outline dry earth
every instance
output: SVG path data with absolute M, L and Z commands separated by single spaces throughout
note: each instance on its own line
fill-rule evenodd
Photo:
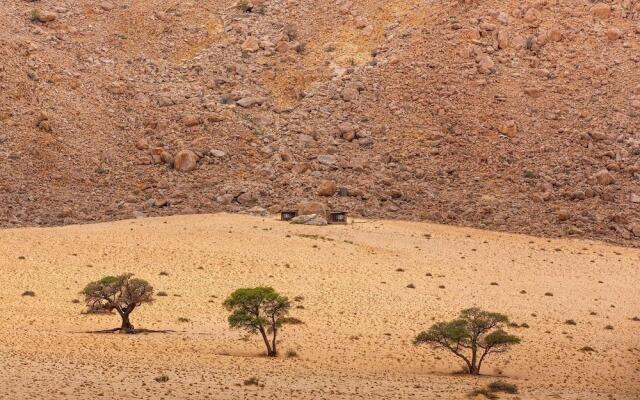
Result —
M 13 399 L 127 398 L 180 399 L 294 398 L 301 399 L 466 398 L 466 393 L 493 380 L 494 376 L 470 378 L 450 374 L 458 368 L 457 360 L 445 353 L 411 345 L 412 337 L 435 321 L 453 317 L 461 308 L 475 305 L 508 314 L 516 323 L 527 323 L 530 328 L 509 328 L 524 339 L 512 352 L 490 359 L 485 372 L 518 384 L 521 399 L 637 399 L 640 394 L 640 323 L 631 319 L 640 315 L 638 266 L 640 251 L 588 241 L 556 240 L 410 222 L 367 221 L 343 226 L 318 227 L 294 226 L 267 218 L 220 214 L 168 217 L 53 228 L 19 228 L 0 231 L 1 302 L 0 349 L 0 398 Z M 298 358 L 263 359 L 259 340 L 228 329 L 221 302 L 234 288 L 268 283 L 290 297 L 303 296 L 292 313 L 306 324 L 285 328 L 280 348 L 296 350 Z M 83 305 L 72 302 L 87 281 L 130 270 L 169 295 L 134 312 L 133 322 L 144 328 L 174 330 L 170 333 L 141 335 L 93 334 L 85 332 L 117 326 L 117 315 L 82 316 Z M 243 382 L 254 375 L 264 386 L 246 386 Z M 163 374 L 170 378 L 162 384 L 153 379 Z M 596 349 L 591 353 L 578 351 L 586 345 Z M 20 296 L 26 290 L 35 291 L 35 297 Z M 576 325 L 564 324 L 574 318 Z

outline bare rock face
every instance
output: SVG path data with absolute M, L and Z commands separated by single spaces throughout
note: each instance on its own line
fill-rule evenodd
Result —
M 175 155 L 174 160 L 174 167 L 177 171 L 184 172 L 189 172 L 195 169 L 197 165 L 198 160 L 198 156 L 194 152 L 190 150 L 181 150 Z
M 316 214 L 322 216 L 326 218 L 327 214 L 327 207 L 323 203 L 311 201 L 309 202 L 305 201 L 298 204 L 297 209 L 298 215 L 302 216 L 305 215 L 309 215 Z
M 92 11 L 85 14 L 69 2 L 0 1 L 0 45 L 0 203 L 24 206 L 0 207 L 0 227 L 64 223 L 53 210 L 73 199 L 76 222 L 128 219 L 144 203 L 149 216 L 189 212 L 246 211 L 257 205 L 277 211 L 303 200 L 331 202 L 331 208 L 378 218 L 414 219 L 549 236 L 573 235 L 640 246 L 629 226 L 640 223 L 638 180 L 640 176 L 640 85 L 637 77 L 640 0 L 580 0 L 509 2 L 468 0 L 451 2 L 412 2 L 411 11 L 387 20 L 397 1 L 339 1 L 338 7 L 318 7 L 318 0 L 242 0 L 233 7 L 214 7 L 206 2 L 179 2 L 160 11 L 155 1 L 139 1 L 133 11 L 116 0 L 83 1 Z M 151 31 L 126 29 L 132 12 L 157 24 L 164 40 L 152 40 Z M 109 181 L 114 198 L 135 200 L 122 205 L 105 203 L 99 194 Z M 325 205 L 302 207 L 304 213 L 326 215 Z M 33 101 L 25 102 L 21 92 L 36 87 Z M 607 218 L 614 213 L 624 213 L 625 224 Z M 37 182 L 56 180 L 55 192 Z M 429 16 L 429 28 L 415 24 Z M 174 196 L 179 189 L 190 196 Z

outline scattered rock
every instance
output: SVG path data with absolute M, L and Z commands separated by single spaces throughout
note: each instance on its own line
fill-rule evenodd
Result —
M 55 13 L 46 11 L 34 11 L 32 15 L 32 19 L 39 22 L 44 23 L 52 22 L 56 20 L 57 19 L 57 15 Z
M 246 38 L 246 40 L 242 43 L 241 47 L 244 51 L 253 52 L 257 52 L 260 48 L 260 46 L 258 41 L 255 37 L 251 36 L 250 36 Z
M 337 190 L 337 186 L 335 181 L 331 180 L 322 180 L 318 188 L 318 195 L 322 196 L 329 197 L 333 196 L 336 192 Z
M 591 14 L 595 17 L 605 19 L 610 17 L 611 13 L 611 6 L 608 4 L 602 3 L 598 3 L 591 8 Z
M 338 162 L 337 161 L 336 157 L 333 155 L 324 154 L 326 155 L 320 155 L 316 158 L 320 164 L 327 165 L 334 165 Z
M 143 138 L 140 138 L 136 144 L 136 148 L 139 150 L 148 150 L 149 148 L 149 144 L 147 139 Z
M 313 225 L 316 226 L 323 226 L 328 224 L 326 218 L 320 215 L 314 214 L 308 215 L 301 215 L 296 217 L 291 220 L 291 224 Z
M 595 174 L 590 177 L 591 181 L 603 186 L 609 185 L 613 184 L 615 180 L 612 174 L 607 170 L 601 170 Z
M 309 215 L 316 214 L 322 216 L 326 218 L 327 214 L 327 207 L 323 203 L 312 201 L 306 201 L 298 204 L 297 209 L 298 215 Z
M 202 124 L 202 121 L 203 122 L 201 117 L 195 114 L 187 114 L 182 117 L 182 121 L 185 126 L 190 127 L 196 126 Z
M 509 137 L 513 137 L 517 134 L 518 130 L 516 121 L 511 120 L 506 122 L 499 127 L 499 132 Z
M 606 36 L 609 41 L 614 41 L 620 39 L 624 34 L 622 30 L 616 27 L 609 27 L 606 32 Z
M 175 155 L 174 160 L 174 167 L 177 171 L 184 172 L 188 172 L 193 170 L 197 167 L 198 157 L 194 152 L 190 150 L 181 150 Z

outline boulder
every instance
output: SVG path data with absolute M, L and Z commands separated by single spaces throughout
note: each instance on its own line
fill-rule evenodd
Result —
M 174 160 L 174 168 L 178 171 L 183 172 L 187 172 L 191 171 L 195 169 L 197 165 L 198 157 L 193 151 L 189 150 L 181 150 L 175 155 Z
M 296 217 L 291 220 L 291 224 L 313 225 L 316 226 L 323 226 L 328 224 L 326 218 L 320 215 L 316 214 L 312 214 L 308 215 L 301 215 Z
M 297 207 L 297 211 L 299 216 L 306 215 L 310 215 L 314 214 L 322 216 L 326 218 L 327 214 L 327 208 L 323 203 L 310 201 L 306 201 L 299 203 Z
M 335 181 L 331 180 L 322 180 L 318 188 L 318 195 L 326 197 L 330 197 L 334 195 L 335 194 L 337 190 L 337 186 Z

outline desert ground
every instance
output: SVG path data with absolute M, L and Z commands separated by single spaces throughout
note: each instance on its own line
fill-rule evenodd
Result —
M 640 321 L 639 275 L 640 251 L 591 241 L 549 239 L 421 223 L 363 220 L 340 226 L 316 227 L 291 225 L 270 217 L 218 214 L 154 218 L 76 226 L 0 230 L 0 267 L 5 275 L 0 290 L 1 309 L 0 341 L 0 399 L 146 398 L 159 399 L 236 399 L 240 398 L 353 399 L 467 398 L 467 392 L 500 378 L 517 385 L 521 393 L 500 398 L 541 399 L 637 399 L 640 394 Z M 529 328 L 507 328 L 523 340 L 511 351 L 488 360 L 482 377 L 468 377 L 454 374 L 461 367 L 457 359 L 445 351 L 411 344 L 415 335 L 436 321 L 454 318 L 461 309 L 473 306 L 507 314 L 513 322 L 529 324 Z M 295 301 L 291 313 L 305 324 L 286 327 L 280 337 L 281 357 L 268 360 L 259 339 L 228 328 L 222 300 L 236 288 L 269 284 Z M 131 320 L 138 327 L 169 332 L 132 335 L 90 333 L 119 326 L 118 315 L 86 315 L 80 292 L 87 282 L 127 271 L 149 281 L 156 290 L 169 294 L 135 310 Z M 254 376 L 260 385 L 244 384 Z M 287 350 L 295 350 L 297 357 L 284 356 Z M 34 291 L 35 297 L 23 296 L 24 291 Z M 594 352 L 579 351 L 589 345 Z M 168 382 L 155 381 L 164 374 Z

